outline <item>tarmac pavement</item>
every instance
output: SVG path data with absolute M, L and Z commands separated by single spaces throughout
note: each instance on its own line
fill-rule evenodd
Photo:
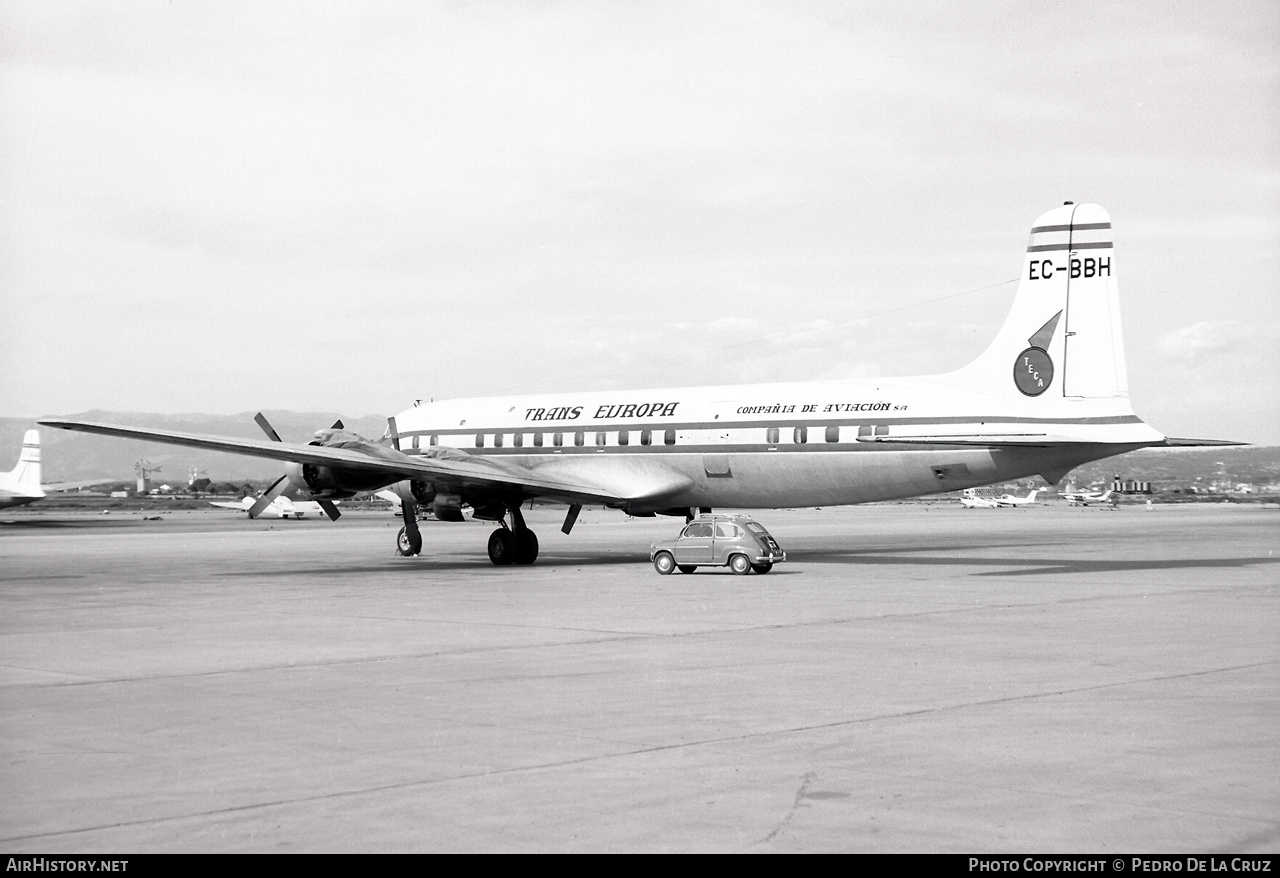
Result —
M 424 556 L 407 560 L 392 554 L 398 520 L 385 513 L 346 513 L 340 521 L 253 521 L 222 510 L 100 516 L 21 510 L 0 511 L 0 843 L 10 853 L 541 851 L 1104 853 L 1273 853 L 1280 849 L 1280 510 L 1238 505 L 968 510 L 942 502 L 756 513 L 790 555 L 768 575 L 733 576 L 726 569 L 659 577 L 648 563 L 648 543 L 676 533 L 681 522 L 586 509 L 570 537 L 558 532 L 563 510 L 537 508 L 525 515 L 543 543 L 536 566 L 496 569 L 484 553 L 490 525 L 424 523 Z

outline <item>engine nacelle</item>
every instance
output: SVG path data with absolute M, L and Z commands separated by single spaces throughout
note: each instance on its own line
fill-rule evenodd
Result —
M 465 521 L 462 510 L 462 503 L 460 495 L 454 494 L 436 494 L 431 505 L 432 513 L 438 521 L 460 522 Z
M 435 498 L 436 494 L 433 484 L 415 480 L 403 480 L 391 485 L 389 489 L 397 495 L 402 502 L 407 502 L 426 507 L 431 505 Z
M 309 464 L 291 464 L 287 473 L 292 484 L 305 487 L 312 499 L 347 499 L 361 492 L 378 490 L 387 484 L 386 475 L 373 471 Z

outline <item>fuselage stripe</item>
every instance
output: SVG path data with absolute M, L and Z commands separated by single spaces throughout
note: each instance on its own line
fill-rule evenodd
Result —
M 1054 225 L 1034 227 L 1031 230 L 1031 234 L 1046 232 L 1074 231 L 1107 229 L 1111 229 L 1111 223 L 1108 222 L 1104 223 L 1086 223 L 1076 224 Z
M 635 434 L 649 429 L 656 443 L 665 431 L 764 429 L 774 427 L 778 429 L 877 426 L 931 426 L 947 424 L 976 424 L 993 434 L 1004 424 L 1033 424 L 1051 426 L 1106 425 L 1143 423 L 1136 415 L 1112 416 L 1072 418 L 1038 418 L 1028 417 L 962 416 L 934 418 L 882 418 L 868 417 L 853 419 L 814 418 L 808 419 L 729 421 L 670 423 L 603 422 L 544 426 L 532 430 L 528 424 L 481 427 L 401 430 L 399 434 L 403 443 L 406 437 L 435 435 L 473 439 L 478 434 L 534 434 L 615 432 L 622 430 Z
M 1077 242 L 1075 243 L 1061 243 L 1037 245 L 1032 245 L 1027 248 L 1027 252 L 1062 251 L 1069 251 L 1114 248 L 1113 242 Z

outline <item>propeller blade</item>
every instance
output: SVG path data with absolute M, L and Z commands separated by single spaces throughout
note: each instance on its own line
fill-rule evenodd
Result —
M 274 483 L 258 498 L 249 511 L 249 517 L 255 519 L 272 504 L 275 499 L 288 487 L 288 475 L 281 477 Z
M 392 446 L 397 451 L 401 450 L 399 433 L 395 417 L 388 417 L 388 428 Z
M 254 420 L 265 432 L 269 439 L 276 442 L 282 442 L 281 438 L 269 423 L 263 414 L 260 412 L 255 415 Z
M 249 510 L 250 518 L 256 518 L 272 504 L 277 497 L 289 488 L 289 479 L 287 475 L 277 480 L 264 494 L 260 496 Z M 255 415 L 254 420 L 272 441 L 282 442 L 281 438 L 261 412 Z M 318 500 L 317 503 L 331 520 L 335 521 L 339 518 L 340 513 L 335 504 L 329 500 Z M 337 420 L 331 429 L 345 430 L 342 420 Z

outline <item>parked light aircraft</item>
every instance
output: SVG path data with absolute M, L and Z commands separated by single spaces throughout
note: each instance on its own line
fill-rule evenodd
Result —
M 319 515 L 322 511 L 320 504 L 314 501 L 296 501 L 284 496 L 277 496 L 263 509 L 257 513 L 252 512 L 258 498 L 246 497 L 237 502 L 209 501 L 212 506 L 246 512 L 253 518 L 286 519 L 301 519 L 309 515 Z
M 569 506 L 562 532 L 569 533 L 583 504 L 601 504 L 635 515 L 686 514 L 695 509 L 839 505 L 933 494 L 1039 475 L 1055 484 L 1077 465 L 1152 445 L 1235 444 L 1169 439 L 1136 417 L 1129 402 L 1119 311 L 1111 221 L 1101 206 L 1068 203 L 1041 216 L 1032 227 L 1018 290 L 1006 321 L 985 353 L 955 373 L 926 377 L 487 397 L 426 403 L 390 418 L 382 442 L 367 440 L 334 425 L 305 445 L 285 442 L 258 416 L 269 441 L 198 435 L 55 418 L 40 421 L 48 426 L 272 458 L 290 463 L 287 472 L 255 504 L 255 515 L 288 488 L 321 503 L 332 519 L 339 514 L 330 501 L 390 486 L 402 498 L 401 552 L 418 555 L 422 545 L 415 505 L 429 505 L 438 520 L 463 521 L 466 506 L 475 518 L 499 523 L 487 542 L 493 564 L 530 564 L 537 556 L 539 542 L 522 517 L 521 505 L 534 498 Z
M 24 505 L 43 498 L 49 493 L 62 491 L 104 483 L 111 479 L 103 479 L 47 484 L 41 484 L 41 460 L 39 430 L 26 430 L 18 462 L 13 470 L 0 474 L 0 508 Z
M 981 496 L 969 490 L 965 492 L 959 500 L 964 508 L 997 508 L 997 503 L 994 497 Z
M 1110 499 L 1113 492 L 1110 490 L 1101 493 L 1095 492 L 1069 493 L 1062 496 L 1072 505 L 1081 506 L 1085 506 L 1097 504 L 1106 504 Z
M 1039 488 L 1031 491 L 1026 497 L 1019 497 L 1007 493 L 994 499 L 995 504 L 1000 507 L 1017 507 L 1026 506 L 1034 504 L 1035 498 L 1039 492 Z

